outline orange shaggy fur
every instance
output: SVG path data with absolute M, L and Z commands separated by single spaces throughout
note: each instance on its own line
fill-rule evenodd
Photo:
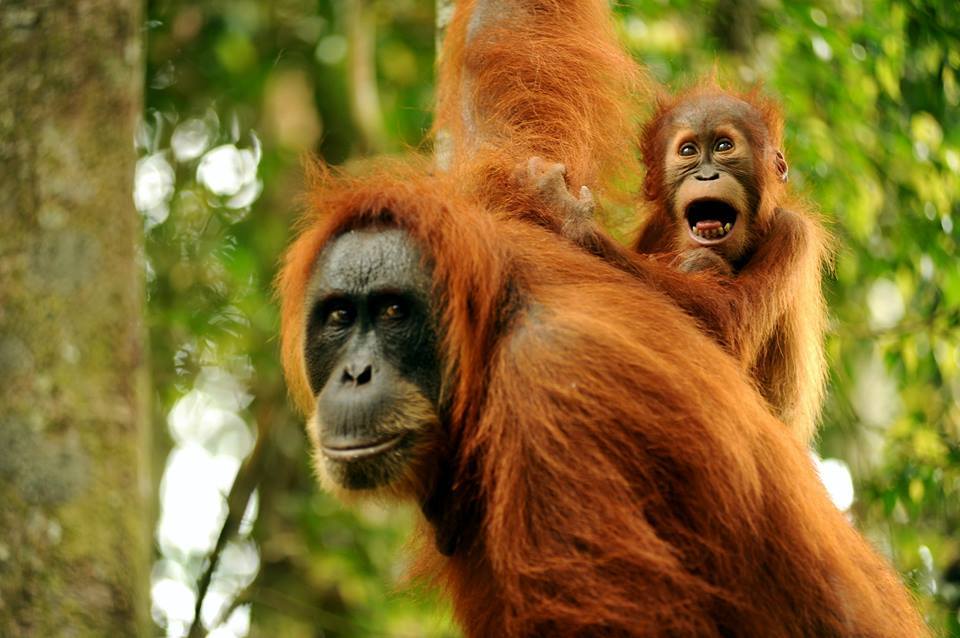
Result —
M 508 212 L 558 230 L 560 225 L 555 213 L 518 187 L 511 167 L 533 156 L 565 164 L 570 182 L 604 192 L 620 175 L 637 173 L 640 167 L 629 143 L 635 131 L 636 95 L 646 87 L 645 75 L 617 41 L 607 0 L 459 0 L 442 48 L 438 73 L 438 101 L 434 127 L 435 138 L 449 142 L 441 167 L 453 171 L 473 196 L 490 208 Z
M 333 177 L 316 187 L 304 230 L 288 251 L 279 283 L 283 302 L 283 360 L 286 376 L 308 415 L 316 408 L 306 388 L 303 352 L 306 283 L 318 253 L 327 242 L 351 228 L 390 225 L 405 229 L 421 247 L 433 274 L 441 324 L 446 385 L 440 438 L 432 463 L 450 466 L 450 484 L 449 511 L 476 511 L 467 539 L 448 560 L 427 547 L 423 559 L 452 597 L 456 616 L 468 636 L 923 636 L 925 629 L 897 578 L 830 502 L 801 443 L 770 415 L 743 372 L 666 297 L 619 270 L 565 244 L 548 231 L 479 210 L 443 177 L 427 177 L 394 166 L 364 178 Z

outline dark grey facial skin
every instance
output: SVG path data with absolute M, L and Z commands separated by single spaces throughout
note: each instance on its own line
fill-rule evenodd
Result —
M 354 455 L 369 455 L 393 433 L 385 423 L 400 410 L 404 394 L 400 387 L 413 387 L 436 407 L 441 383 L 437 346 L 438 340 L 431 296 L 431 278 L 412 239 L 398 229 L 368 229 L 348 232 L 332 241 L 319 256 L 308 288 L 305 347 L 305 360 L 310 386 L 317 399 L 317 414 L 321 426 L 319 434 L 321 446 L 334 457 L 354 461 Z

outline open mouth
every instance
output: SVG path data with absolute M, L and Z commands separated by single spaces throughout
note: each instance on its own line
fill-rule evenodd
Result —
M 724 201 L 712 199 L 700 199 L 692 202 L 686 207 L 685 216 L 691 237 L 697 242 L 704 245 L 714 245 L 720 243 L 728 238 L 736 223 L 738 215 L 736 209 Z
M 323 454 L 329 459 L 337 461 L 353 461 L 373 457 L 384 453 L 398 446 L 408 433 L 400 433 L 389 437 L 375 440 L 358 440 L 338 441 L 334 443 L 325 444 L 321 446 Z

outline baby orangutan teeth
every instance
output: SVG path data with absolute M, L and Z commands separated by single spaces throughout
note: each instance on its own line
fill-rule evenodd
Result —
M 698 222 L 690 225 L 690 231 L 696 237 L 706 239 L 718 239 L 726 236 L 732 228 L 732 222 L 727 222 L 722 224 L 718 221 L 711 221 L 709 222 Z

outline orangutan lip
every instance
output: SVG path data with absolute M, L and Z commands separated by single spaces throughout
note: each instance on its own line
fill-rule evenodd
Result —
M 350 461 L 364 459 L 384 453 L 396 447 L 404 438 L 407 433 L 401 433 L 388 438 L 371 442 L 365 441 L 359 441 L 355 444 L 340 445 L 334 446 L 322 445 L 321 448 L 324 455 L 331 460 L 342 461 Z
M 737 220 L 737 210 L 725 201 L 707 198 L 692 201 L 688 204 L 685 211 L 685 216 L 689 234 L 696 243 L 706 246 L 717 245 L 727 240 L 736 224 Z

